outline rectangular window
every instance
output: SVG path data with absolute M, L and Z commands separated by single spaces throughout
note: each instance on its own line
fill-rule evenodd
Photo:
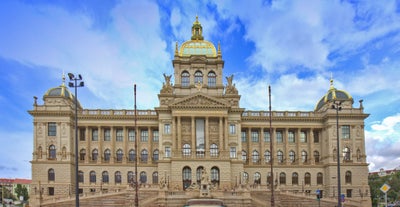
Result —
M 98 141 L 98 129 L 92 129 L 92 141 Z
M 117 129 L 116 132 L 116 141 L 118 142 L 122 142 L 123 140 L 123 129 Z
M 148 131 L 146 130 L 141 130 L 141 142 L 147 142 L 148 140 Z
M 352 196 L 352 189 L 347 189 L 346 192 L 346 196 L 347 198 L 351 198 Z
M 342 138 L 345 139 L 350 139 L 350 127 L 349 125 L 345 125 L 343 126 L 342 127 Z
M 159 131 L 158 130 L 154 130 L 153 133 L 153 142 L 159 142 Z
M 300 142 L 305 143 L 307 142 L 307 135 L 305 131 L 301 131 L 300 134 Z
M 236 147 L 230 147 L 230 158 L 236 158 Z
M 166 146 L 165 149 L 165 157 L 168 157 L 166 158 L 171 157 L 171 148 L 168 146 Z
M 48 187 L 48 194 L 49 196 L 53 196 L 54 194 L 54 187 Z
M 259 142 L 259 135 L 258 131 L 251 131 L 251 134 L 252 142 Z
M 276 134 L 276 139 L 277 143 L 282 143 L 283 142 L 283 138 L 282 131 L 277 131 Z
M 86 140 L 85 135 L 86 130 L 84 129 L 80 129 L 79 132 L 80 132 L 79 137 L 80 141 L 85 141 Z
M 230 131 L 229 129 L 230 133 L 231 134 L 236 134 L 236 128 L 235 124 L 230 124 Z
M 319 132 L 318 131 L 314 131 L 314 135 L 313 133 L 314 137 L 314 143 L 319 143 Z
M 133 142 L 135 141 L 135 130 L 131 129 L 128 131 L 128 141 Z
M 293 131 L 289 131 L 288 134 L 288 142 L 291 143 L 295 143 L 295 133 Z
M 270 142 L 270 132 L 268 131 L 264 131 L 264 142 Z
M 165 124 L 164 127 L 164 134 L 171 134 L 171 125 L 169 124 Z
M 111 139 L 111 133 L 110 129 L 105 129 L 104 132 L 104 141 L 110 141 Z
M 247 135 L 246 131 L 241 131 L 241 141 L 243 142 L 247 142 Z
M 49 122 L 48 125 L 48 136 L 56 136 L 57 132 L 57 127 L 55 122 Z

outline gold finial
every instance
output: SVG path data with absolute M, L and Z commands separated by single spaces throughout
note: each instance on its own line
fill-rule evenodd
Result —
M 330 89 L 334 89 L 333 82 L 333 76 L 331 72 L 330 85 Z
M 176 40 L 175 51 L 175 56 L 178 56 L 178 42 Z
M 219 57 L 220 56 L 222 55 L 221 52 L 220 42 L 218 42 L 218 53 L 217 51 Z
M 62 78 L 62 86 L 65 86 L 65 81 L 66 77 L 65 79 L 65 73 L 63 69 Z

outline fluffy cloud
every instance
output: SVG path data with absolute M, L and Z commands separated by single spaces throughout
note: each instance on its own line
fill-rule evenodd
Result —
M 373 124 L 370 126 L 372 130 L 366 130 L 366 138 L 367 160 L 370 164 L 370 170 L 375 171 L 380 167 L 384 167 L 387 169 L 391 169 L 400 166 L 400 113 L 395 115 L 384 118 L 381 122 Z

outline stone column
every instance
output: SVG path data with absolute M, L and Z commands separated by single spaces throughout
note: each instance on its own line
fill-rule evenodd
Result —
M 210 146 L 211 142 L 210 144 L 209 131 L 209 118 L 207 115 L 205 118 L 205 155 L 206 157 L 210 157 Z
M 192 116 L 191 119 L 191 134 L 192 146 L 191 144 L 192 150 L 191 149 L 192 153 L 196 153 L 196 146 L 195 131 L 195 117 Z
M 218 145 L 222 153 L 224 153 L 225 149 L 226 150 L 224 145 L 223 138 L 223 117 L 219 117 L 219 145 Z

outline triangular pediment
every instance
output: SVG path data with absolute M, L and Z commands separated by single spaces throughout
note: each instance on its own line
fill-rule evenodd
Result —
M 230 107 L 228 103 L 223 100 L 222 100 L 212 97 L 199 93 L 180 99 L 176 100 L 175 102 L 170 105 L 170 107 L 177 108 L 225 108 Z

